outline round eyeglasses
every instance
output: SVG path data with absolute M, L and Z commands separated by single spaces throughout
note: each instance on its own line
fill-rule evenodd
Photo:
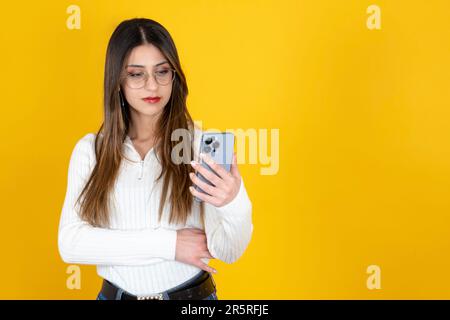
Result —
M 146 84 L 149 78 L 149 74 L 145 70 L 139 71 L 126 72 L 125 79 L 125 83 L 129 88 L 134 89 L 139 89 L 143 88 Z M 171 68 L 161 68 L 151 73 L 154 79 L 159 85 L 164 86 L 170 84 L 174 80 L 175 76 L 176 70 Z

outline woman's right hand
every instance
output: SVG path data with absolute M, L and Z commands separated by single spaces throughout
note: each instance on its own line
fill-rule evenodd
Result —
M 209 272 L 216 273 L 217 271 L 205 263 L 200 259 L 204 258 L 215 259 L 210 253 L 207 247 L 207 240 L 206 235 L 203 230 L 194 228 L 186 228 L 177 230 L 176 251 L 175 260 L 192 265 L 196 266 L 204 271 Z

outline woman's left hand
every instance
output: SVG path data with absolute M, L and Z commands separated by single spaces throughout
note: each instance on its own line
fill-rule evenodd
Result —
M 189 188 L 192 194 L 200 199 L 218 207 L 224 206 L 233 200 L 239 191 L 241 181 L 241 177 L 237 166 L 236 153 L 233 153 L 233 158 L 230 173 L 220 165 L 214 162 L 208 155 L 200 154 L 200 156 L 217 174 L 217 175 L 207 169 L 194 160 L 190 163 L 196 171 L 213 184 L 213 187 L 199 179 L 194 173 L 190 173 L 190 177 L 193 183 L 207 193 L 206 194 L 197 190 L 191 185 Z

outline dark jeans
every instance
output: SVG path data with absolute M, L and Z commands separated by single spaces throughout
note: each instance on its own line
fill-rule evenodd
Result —
M 203 271 L 200 272 L 200 273 L 192 278 L 181 284 L 168 290 L 163 293 L 164 300 L 170 300 L 169 296 L 168 296 L 167 292 L 170 292 L 175 291 L 183 287 L 188 286 L 193 283 L 202 275 Z M 214 292 L 204 299 L 202 300 L 218 300 L 218 299 L 217 295 L 215 290 Z M 100 292 L 97 297 L 96 300 L 109 300 Z M 120 289 L 121 291 L 119 295 L 120 296 L 123 291 L 124 290 Z

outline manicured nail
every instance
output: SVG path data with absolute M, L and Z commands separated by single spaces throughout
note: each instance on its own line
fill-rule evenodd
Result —
M 197 164 L 198 163 L 194 160 L 193 161 L 192 159 L 191 164 L 194 168 Z

